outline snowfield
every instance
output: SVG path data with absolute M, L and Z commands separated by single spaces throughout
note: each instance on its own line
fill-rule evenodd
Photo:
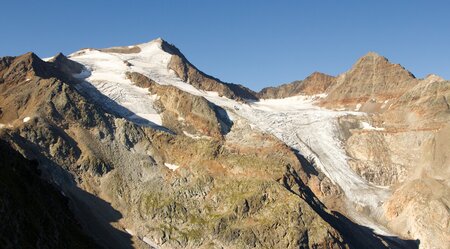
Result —
M 316 167 L 328 177 L 331 181 L 342 189 L 350 203 L 350 207 L 358 206 L 371 210 L 379 209 L 390 193 L 389 189 L 371 184 L 362 178 L 351 169 L 347 162 L 347 156 L 340 138 L 337 118 L 347 114 L 359 115 L 363 114 L 355 112 L 329 110 L 315 106 L 314 101 L 325 96 L 299 96 L 282 99 L 276 99 L 263 100 L 256 102 L 242 103 L 223 97 L 219 97 L 217 93 L 198 90 L 191 85 L 179 79 L 174 72 L 168 69 L 171 55 L 161 49 L 161 40 L 157 39 L 148 43 L 136 45 L 142 50 L 138 53 L 127 54 L 123 53 L 102 52 L 98 50 L 87 49 L 71 54 L 69 58 L 86 66 L 87 71 L 75 76 L 85 79 L 84 83 L 79 84 L 78 88 L 91 96 L 107 109 L 112 110 L 124 117 L 138 124 L 156 126 L 162 126 L 161 118 L 153 106 L 153 102 L 158 97 L 150 94 L 147 90 L 133 85 L 125 76 L 126 72 L 137 72 L 143 74 L 162 85 L 171 85 L 192 94 L 204 97 L 213 103 L 224 108 L 231 120 L 244 119 L 248 121 L 252 127 L 272 134 L 306 157 L 314 158 Z M 379 227 L 365 216 L 357 212 L 355 208 L 348 212 L 354 220 L 372 228 L 378 233 L 389 234 L 384 229 Z M 363 129 L 376 130 L 381 129 L 362 123 Z M 176 170 L 179 166 L 165 163 L 169 169 Z M 196 139 L 202 138 L 185 132 L 186 135 Z
M 366 130 L 370 130 L 381 131 L 385 130 L 384 128 L 376 127 L 374 127 L 370 124 L 366 122 L 361 122 L 362 128 L 362 129 Z

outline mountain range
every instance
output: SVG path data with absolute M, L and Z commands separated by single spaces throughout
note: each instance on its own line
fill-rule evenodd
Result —
M 305 79 L 255 92 L 242 85 L 224 82 L 199 70 L 173 45 L 159 38 L 143 44 L 101 49 L 83 49 L 66 56 L 60 53 L 50 58 L 41 59 L 34 53 L 0 58 L 0 160 L 0 242 L 3 248 L 450 248 L 450 82 L 432 73 L 424 79 L 417 78 L 406 69 L 373 52 L 364 55 L 348 71 L 336 76 L 315 72 Z

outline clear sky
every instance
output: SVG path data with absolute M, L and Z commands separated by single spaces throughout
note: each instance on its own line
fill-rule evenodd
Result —
M 423 77 L 432 72 L 450 80 L 450 1 L 424 0 L 368 0 L 276 1 L 252 0 L 228 1 L 202 0 L 173 0 L 143 1 L 89 0 L 68 1 L 56 0 L 0 0 L 0 56 L 21 54 L 31 50 L 42 57 L 49 57 L 60 51 L 67 54 L 86 47 L 98 48 L 141 43 L 160 37 L 176 45 L 193 64 L 203 71 L 227 82 L 239 83 L 256 90 L 269 85 L 276 85 L 304 78 L 315 71 L 336 75 L 349 69 L 358 58 L 370 51 L 374 51 L 405 67 L 418 77 Z

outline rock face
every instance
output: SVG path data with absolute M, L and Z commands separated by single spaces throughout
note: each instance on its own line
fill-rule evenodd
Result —
M 354 108 L 358 104 L 362 104 L 361 110 L 370 111 L 379 110 L 385 101 L 397 98 L 416 85 L 417 81 L 414 76 L 400 65 L 391 63 L 384 57 L 372 52 L 370 52 L 358 60 L 354 66 L 347 72 L 339 76 L 335 85 L 328 91 L 329 95 L 325 99 L 322 104 L 326 106 L 333 107 L 337 106 Z
M 149 92 L 158 96 L 158 103 L 161 113 L 163 126 L 175 131 L 180 134 L 187 133 L 196 136 L 200 136 L 219 137 L 225 134 L 231 129 L 232 123 L 227 116 L 225 111 L 221 108 L 209 102 L 203 97 L 190 94 L 179 89 L 173 86 L 166 86 L 160 85 L 142 74 L 134 72 L 126 74 L 136 85 L 144 88 L 148 88 Z
M 282 85 L 277 87 L 270 87 L 262 89 L 258 94 L 258 97 L 264 99 L 270 99 L 283 98 L 290 97 L 298 95 L 314 95 L 324 93 L 337 81 L 335 77 L 318 72 L 315 72 L 302 81 L 295 81 L 291 83 Z
M 168 43 L 162 40 L 162 46 L 163 50 L 172 55 L 169 65 L 169 68 L 173 70 L 182 81 L 187 82 L 195 87 L 195 88 L 206 91 L 213 91 L 217 92 L 221 95 L 225 96 L 232 99 L 247 99 L 256 100 L 257 98 L 256 93 L 249 89 L 241 85 L 234 84 L 230 83 L 225 83 L 216 78 L 215 78 L 204 73 L 199 70 L 187 60 L 181 52 L 175 46 Z

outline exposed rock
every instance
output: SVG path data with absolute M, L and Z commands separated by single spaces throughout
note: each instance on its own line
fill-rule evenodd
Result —
M 156 94 L 159 99 L 161 114 L 162 116 L 163 126 L 175 131 L 180 134 L 187 132 L 190 134 L 198 134 L 219 138 L 223 134 L 227 133 L 230 129 L 232 124 L 224 110 L 208 101 L 203 97 L 190 94 L 179 89 L 173 86 L 165 86 L 157 84 L 156 82 L 141 74 L 133 72 L 126 74 L 135 84 L 148 89 L 151 94 Z
M 129 54 L 138 53 L 141 51 L 139 47 L 137 46 L 127 46 L 125 47 L 114 47 L 108 48 L 100 49 L 98 50 L 104 52 L 119 53 L 125 53 Z
M 50 60 L 55 67 L 61 71 L 68 75 L 77 74 L 79 74 L 85 69 L 84 66 L 74 61 L 70 60 L 64 55 L 62 53 L 58 53 L 57 55 Z
M 421 242 L 420 246 L 423 248 L 447 248 L 450 243 L 450 213 L 449 208 L 450 204 L 449 183 L 448 178 L 444 180 L 438 180 L 425 177 L 421 179 L 417 179 L 407 182 L 394 192 L 389 202 L 385 203 L 386 215 L 390 226 L 397 231 L 400 231 L 405 237 L 414 236 L 421 238 Z
M 325 99 L 322 104 L 329 107 L 341 106 L 354 108 L 357 104 L 368 105 L 367 111 L 377 111 L 384 101 L 397 98 L 416 85 L 418 82 L 411 73 L 398 64 L 392 64 L 384 57 L 372 52 L 370 52 L 358 60 L 354 66 L 347 72 L 337 77 L 337 81 L 335 85 L 328 90 L 328 95 Z
M 263 99 L 284 98 L 299 95 L 314 95 L 324 93 L 336 82 L 336 78 L 319 72 L 315 72 L 309 76 L 305 79 L 301 81 L 295 81 L 291 83 L 282 85 L 277 87 L 268 87 L 263 89 L 258 93 L 258 97 Z

